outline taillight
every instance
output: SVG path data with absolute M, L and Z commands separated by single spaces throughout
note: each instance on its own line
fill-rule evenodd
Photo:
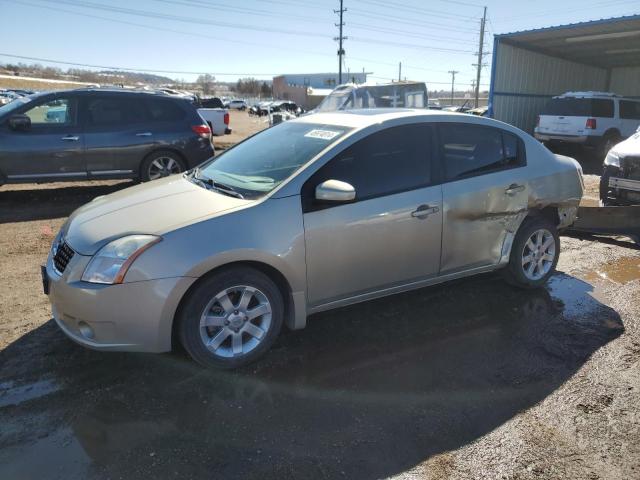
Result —
M 198 125 L 192 126 L 192 130 L 198 135 L 203 138 L 209 138 L 211 135 L 211 128 L 206 124 L 200 124 L 202 125 Z
M 586 129 L 596 129 L 596 119 L 594 118 L 588 118 L 586 121 Z
M 229 124 L 229 114 L 228 112 L 224 114 L 224 124 L 228 126 Z

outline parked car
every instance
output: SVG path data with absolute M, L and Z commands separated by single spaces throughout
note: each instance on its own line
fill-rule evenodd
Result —
M 478 107 L 467 110 L 465 113 L 473 115 L 482 116 L 484 117 L 488 115 L 488 107 L 486 106 L 481 106 L 483 107 Z
M 626 140 L 614 146 L 608 153 L 604 161 L 604 167 L 600 183 L 600 197 L 603 205 L 623 205 L 640 204 L 640 126 L 636 133 Z
M 10 103 L 17 98 L 21 97 L 20 96 L 10 91 L 0 91 L 0 106 Z
M 216 107 L 204 107 L 198 108 L 198 112 L 209 126 L 213 135 L 218 136 L 229 134 L 233 131 L 229 128 L 230 120 L 230 116 L 228 111 L 226 108 Z
M 232 100 L 227 103 L 226 107 L 230 109 L 235 109 L 243 111 L 247 109 L 247 103 L 243 100 L 239 100 L 235 99 L 237 100 Z
M 545 107 L 538 117 L 535 129 L 535 137 L 550 147 L 556 144 L 574 144 L 598 149 L 602 157 L 616 144 L 633 134 L 640 123 L 640 100 L 622 97 L 612 93 L 598 92 L 569 92 L 553 98 Z
M 212 98 L 208 98 L 200 99 L 200 100 L 197 104 L 198 108 L 225 108 L 225 107 L 221 99 L 217 97 L 210 97 Z
M 428 108 L 428 94 L 425 82 L 395 82 L 387 84 L 345 84 L 337 86 L 316 108 L 314 112 L 325 112 L 350 109 L 375 108 Z
M 271 347 L 283 324 L 296 330 L 304 327 L 309 314 L 475 274 L 501 269 L 509 281 L 525 288 L 541 286 L 554 272 L 560 251 L 558 231 L 573 223 L 582 194 L 581 169 L 575 160 L 551 153 L 532 137 L 511 126 L 486 118 L 424 110 L 366 110 L 303 116 L 262 131 L 188 173 L 137 186 L 92 201 L 74 212 L 57 235 L 42 274 L 57 325 L 75 342 L 95 349 L 158 352 L 168 351 L 177 339 L 195 360 L 207 366 L 236 367 L 257 359 Z
M 18 99 L 0 108 L 0 183 L 46 182 L 50 181 L 119 178 L 132 178 L 147 181 L 184 171 L 210 158 L 214 152 L 209 128 L 189 101 L 162 94 L 120 90 L 94 89 L 75 90 L 38 94 Z

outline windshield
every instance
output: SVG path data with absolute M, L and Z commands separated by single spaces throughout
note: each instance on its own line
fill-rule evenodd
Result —
M 352 128 L 341 126 L 304 123 L 291 121 L 281 124 L 263 131 L 230 149 L 199 169 L 198 176 L 207 178 L 216 183 L 231 188 L 246 198 L 255 198 L 270 192 L 325 148 L 335 143 Z
M 0 118 L 6 114 L 8 114 L 17 109 L 31 100 L 31 98 L 27 97 L 17 97 L 9 103 L 4 105 L 0 107 Z

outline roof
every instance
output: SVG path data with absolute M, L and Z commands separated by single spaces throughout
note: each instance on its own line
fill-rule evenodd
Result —
M 536 29 L 495 35 L 496 40 L 522 48 L 580 63 L 605 68 L 640 66 L 640 15 L 626 16 Z
M 304 123 L 322 124 L 329 125 L 343 126 L 355 128 L 363 128 L 373 125 L 400 118 L 415 117 L 433 117 L 434 121 L 441 120 L 458 121 L 462 120 L 473 123 L 484 122 L 499 124 L 504 127 L 505 124 L 497 121 L 463 113 L 450 112 L 441 110 L 390 108 L 373 108 L 371 109 L 359 109 L 317 113 L 302 116 L 292 121 Z

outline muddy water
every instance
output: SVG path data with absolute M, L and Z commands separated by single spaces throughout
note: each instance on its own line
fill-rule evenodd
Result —
M 605 280 L 615 282 L 619 284 L 625 284 L 629 282 L 640 280 L 640 255 L 624 257 L 610 263 L 602 265 L 598 269 L 591 271 L 585 273 L 585 278 L 589 281 L 595 282 Z
M 256 365 L 237 372 L 204 371 L 182 355 L 142 355 L 92 352 L 68 342 L 51 322 L 19 339 L 0 353 L 0 373 L 7 391 L 35 382 L 43 370 L 49 372 L 56 388 L 38 387 L 32 397 L 16 394 L 0 408 L 0 478 L 267 478 L 377 478 L 397 474 L 436 454 L 468 444 L 547 396 L 574 374 L 591 354 L 624 331 L 618 314 L 606 305 L 592 284 L 565 274 L 556 274 L 546 289 L 524 291 L 512 289 L 494 276 L 485 276 L 370 302 L 311 317 L 307 330 L 285 333 L 267 357 Z

